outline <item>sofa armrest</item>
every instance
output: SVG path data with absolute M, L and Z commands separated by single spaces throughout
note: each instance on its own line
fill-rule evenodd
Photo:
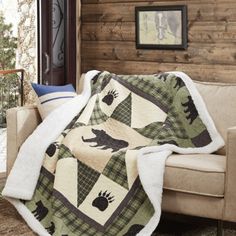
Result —
M 227 155 L 226 170 L 225 193 L 225 201 L 224 216 L 224 220 L 231 221 L 236 221 L 236 169 L 236 127 L 233 127 L 228 129 L 227 134 L 226 155 Z
M 31 134 L 41 121 L 41 120 L 37 107 L 33 105 L 30 106 L 18 107 L 7 110 L 7 175 L 8 175 L 13 165 L 20 147 L 29 135 Z

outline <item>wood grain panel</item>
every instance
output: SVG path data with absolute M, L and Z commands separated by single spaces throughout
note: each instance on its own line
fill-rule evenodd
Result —
M 235 82 L 236 66 L 214 65 L 205 65 L 187 64 L 167 63 L 145 62 L 146 63 L 140 62 L 129 61 L 109 60 L 94 60 L 86 60 L 82 65 L 82 69 L 85 73 L 86 71 L 95 69 L 100 70 L 106 70 L 118 74 L 150 74 L 163 72 L 168 71 L 182 71 L 188 74 L 192 79 L 202 81 L 213 81 L 217 82 L 221 81 L 228 82 Z
M 195 42 L 211 43 L 220 42 L 218 43 L 227 42 L 231 43 L 236 41 L 236 22 L 229 22 L 222 21 L 218 22 L 195 22 L 189 23 L 188 36 L 188 40 L 190 43 Z M 82 26 L 82 39 L 85 40 L 110 41 L 130 41 L 135 42 L 135 26 L 133 22 L 105 22 L 101 23 L 97 22 L 95 23 L 84 23 Z
M 82 71 L 85 72 L 91 69 L 107 70 L 119 74 L 148 74 L 174 70 L 180 70 L 185 72 L 191 76 L 194 80 L 211 81 L 236 82 L 236 0 L 163 0 L 159 1 L 129 0 L 82 0 Z M 146 50 L 136 49 L 135 44 L 135 21 L 134 12 L 135 6 L 160 5 L 181 5 L 186 4 L 188 8 L 188 46 L 187 50 Z
M 154 62 L 163 63 L 163 62 L 195 64 L 215 64 L 236 65 L 236 48 L 234 44 L 219 44 L 216 48 L 216 44 L 189 44 L 188 50 L 184 51 L 166 50 L 136 50 L 134 43 L 130 42 L 109 42 L 104 41 L 100 42 L 88 41 L 83 41 L 82 46 L 82 57 L 86 60 L 96 59 L 115 60 L 125 61 L 128 60 L 133 61 Z
M 129 3 L 131 2 L 125 3 L 119 3 L 113 4 L 115 3 L 101 4 L 86 4 L 82 5 L 82 22 L 99 22 L 103 21 L 114 22 L 118 21 L 131 22 L 135 22 L 135 6 L 146 6 L 159 5 L 157 6 L 166 5 L 173 5 L 173 2 L 164 2 L 166 1 L 157 2 L 145 1 L 147 2 Z M 206 0 L 206 2 L 188 2 L 188 17 L 190 21 L 194 20 L 194 21 L 198 20 L 203 21 L 232 21 L 236 20 L 236 2 L 228 3 L 216 3 L 214 4 L 210 3 Z M 186 1 L 175 1 L 174 4 L 179 5 L 186 3 Z

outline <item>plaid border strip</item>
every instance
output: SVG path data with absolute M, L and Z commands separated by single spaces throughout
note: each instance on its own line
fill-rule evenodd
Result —
M 136 131 L 140 134 L 148 138 L 153 139 L 154 139 L 159 131 L 160 130 L 163 128 L 163 122 L 154 122 L 148 125 L 143 128 L 135 128 Z
M 53 187 L 54 179 L 54 175 L 52 174 L 43 167 L 42 166 L 40 173 L 40 174 L 36 188 L 36 190 L 37 190 L 48 200 L 52 197 Z
M 69 203 L 67 204 L 58 197 L 61 194 L 54 190 L 53 189 L 53 184 L 54 176 L 44 168 L 42 168 L 39 180 L 37 186 L 37 190 L 46 198 L 51 200 L 53 208 L 53 212 L 57 217 L 61 218 L 68 229 L 72 232 L 77 235 L 90 236 L 102 236 L 104 235 L 109 236 L 113 236 L 118 234 L 132 218 L 136 213 L 140 207 L 145 201 L 147 197 L 138 179 L 137 178 L 138 184 L 136 190 L 132 195 L 132 196 L 123 209 L 118 215 L 106 229 L 101 227 L 101 231 L 99 232 L 97 227 L 93 227 L 93 223 L 86 222 L 79 217 L 78 214 L 74 213 L 79 211 L 75 207 L 72 211 Z
M 36 188 L 46 199 L 51 201 L 52 203 L 53 214 L 62 219 L 67 227 L 74 233 L 78 235 L 88 236 L 92 236 L 95 235 L 100 236 L 104 235 L 103 233 L 99 233 L 97 228 L 92 227 L 92 226 L 81 219 L 79 218 L 77 214 L 74 214 L 74 211 L 77 211 L 77 209 L 71 210 L 71 205 L 70 203 L 64 204 L 68 201 L 66 200 L 62 202 L 60 199 L 64 197 L 60 197 L 61 194 L 54 189 L 53 188 L 54 176 L 44 168 L 42 168 L 41 171 L 38 183 L 37 184 Z
M 109 236 L 113 236 L 118 234 L 129 222 L 137 212 L 138 210 L 145 201 L 147 198 L 147 196 L 142 187 L 139 179 L 135 180 L 138 181 L 138 185 L 135 192 L 132 197 L 129 201 L 126 206 L 113 221 L 113 222 L 106 230 L 104 234 L 104 235 Z
M 176 111 L 172 110 L 168 113 L 168 117 L 166 121 L 167 128 L 170 134 L 176 136 L 178 138 L 183 139 L 187 139 L 189 138 L 182 122 L 179 117 L 178 113 Z
M 72 232 L 77 235 L 86 236 L 94 236 L 92 235 L 101 236 L 105 235 L 108 236 L 114 236 L 118 234 L 127 224 L 133 217 L 137 212 L 140 207 L 145 201 L 148 198 L 144 191 L 138 178 L 137 183 L 136 189 L 129 200 L 126 204 L 122 211 L 114 218 L 107 228 L 101 226 L 92 220 L 81 212 L 76 208 L 69 203 L 60 193 L 55 190 L 53 191 L 52 204 L 54 215 L 61 218 L 68 229 Z
M 113 236 L 117 234 L 132 218 L 136 213 L 142 204 L 143 204 L 147 197 L 140 183 L 139 179 L 137 179 L 138 183 L 135 191 L 132 196 L 123 209 L 119 214 L 112 222 L 107 229 L 101 228 L 101 231 L 99 232 L 97 227 L 93 227 L 93 223 L 87 223 L 79 217 L 74 211 L 78 212 L 77 208 L 74 207 L 74 210 L 71 210 L 70 204 L 65 204 L 64 200 L 63 203 L 58 195 L 61 195 L 55 190 L 53 190 L 53 186 L 54 176 L 44 168 L 42 168 L 39 180 L 37 186 L 37 188 L 44 197 L 52 201 L 53 209 L 55 215 L 63 220 L 66 226 L 74 233 L 78 235 L 89 236 L 94 236 L 92 235 L 100 236 L 104 235 L 109 236 Z
M 161 80 L 148 80 L 149 76 L 138 76 L 134 78 L 134 76 L 121 76 L 123 77 L 117 76 L 113 76 L 113 79 L 120 83 L 131 91 L 155 104 L 157 106 L 165 112 L 167 113 L 168 111 L 168 107 L 172 101 L 172 97 L 171 94 L 170 94 L 165 91 L 166 89 L 166 84 Z M 149 78 L 153 78 L 153 75 L 152 77 Z
M 61 218 L 68 229 L 76 235 L 91 236 L 97 235 L 95 236 L 100 236 L 105 235 L 102 233 L 103 229 L 101 226 L 101 231 L 99 232 L 97 227 L 93 227 L 93 223 L 88 223 L 81 219 L 82 215 L 78 216 L 79 210 L 66 201 L 62 200 L 60 200 L 64 198 L 60 193 L 55 190 L 54 189 L 52 201 L 52 206 L 55 216 Z M 88 220 L 89 222 L 89 218 L 87 216 Z M 86 217 L 85 214 L 84 217 Z

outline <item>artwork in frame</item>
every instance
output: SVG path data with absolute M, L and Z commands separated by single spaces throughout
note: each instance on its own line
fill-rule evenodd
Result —
M 187 7 L 184 5 L 178 5 L 176 6 L 153 6 L 137 7 L 135 8 L 136 30 L 136 48 L 141 49 L 187 49 Z

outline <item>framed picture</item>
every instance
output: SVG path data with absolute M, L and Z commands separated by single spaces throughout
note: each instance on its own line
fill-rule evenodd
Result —
M 177 6 L 155 6 L 135 7 L 136 32 L 136 48 L 141 49 L 187 49 L 187 7 L 184 5 L 179 5 Z

